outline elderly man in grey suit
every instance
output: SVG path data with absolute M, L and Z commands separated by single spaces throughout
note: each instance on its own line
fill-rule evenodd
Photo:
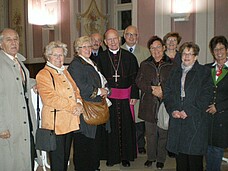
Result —
M 150 56 L 150 53 L 148 49 L 138 44 L 138 39 L 139 35 L 138 30 L 135 26 L 129 25 L 124 31 L 124 38 L 126 42 L 121 46 L 122 48 L 127 50 L 134 54 L 136 57 L 138 61 L 139 66 L 141 62 L 146 59 Z M 138 113 L 139 101 L 138 101 L 135 106 L 136 129 L 137 139 L 138 152 L 141 154 L 145 154 L 146 153 L 145 146 L 145 137 L 144 139 L 145 131 L 145 122 L 142 120 L 138 118 Z
M 29 80 L 29 72 L 21 61 L 25 61 L 25 57 L 18 53 L 19 49 L 19 36 L 17 32 L 9 28 L 4 28 L 0 33 L 0 83 L 0 129 L 0 164 L 1 170 L 8 171 L 29 171 L 33 170 L 34 165 L 35 151 L 34 144 L 34 140 L 33 136 L 36 130 L 36 121 L 34 109 L 32 106 L 31 95 L 31 89 L 34 84 L 35 86 L 35 80 Z

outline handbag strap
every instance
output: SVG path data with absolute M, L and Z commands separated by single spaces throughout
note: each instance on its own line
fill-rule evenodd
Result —
M 50 74 L 51 76 L 54 88 L 55 90 L 55 85 L 54 78 L 52 74 L 49 70 L 47 70 Z M 54 131 L 55 133 L 55 128 L 56 114 L 56 109 L 54 109 Z
M 39 129 L 39 121 L 41 120 L 40 115 L 39 99 L 39 94 L 37 91 L 37 126 Z M 50 71 L 46 69 L 50 74 L 51 76 L 54 88 L 55 90 L 55 85 L 54 78 Z M 55 131 L 55 127 L 56 115 L 56 111 L 58 110 L 54 109 L 54 133 Z
M 40 117 L 40 113 L 39 100 L 39 94 L 37 91 L 37 109 L 36 107 L 37 115 L 37 128 L 39 128 L 39 124 L 41 119 Z

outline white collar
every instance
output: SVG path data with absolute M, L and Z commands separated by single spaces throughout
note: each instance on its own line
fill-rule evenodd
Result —
M 113 50 L 109 49 L 113 54 L 117 54 L 119 50 L 119 47 L 117 50 Z
M 7 56 L 12 60 L 14 61 L 14 58 L 15 58 L 17 58 L 17 54 L 16 53 L 15 57 L 11 56 L 13 55 L 10 55 L 7 53 L 3 51 L 5 54 Z
M 47 66 L 51 67 L 52 68 L 56 69 L 59 74 L 63 74 L 64 69 L 65 71 L 65 66 L 63 66 L 60 68 L 57 67 L 52 64 L 48 61 L 47 62 Z
M 228 66 L 228 58 L 227 60 L 224 64 L 227 68 Z M 211 65 L 213 66 L 217 66 L 217 61 L 216 61 Z
M 85 60 L 85 61 L 93 66 L 94 66 L 94 64 L 90 58 L 86 58 L 81 55 L 78 55 Z
M 126 44 L 127 49 L 129 50 L 130 48 L 134 49 L 131 51 L 134 52 L 136 45 L 136 44 L 131 47 Z

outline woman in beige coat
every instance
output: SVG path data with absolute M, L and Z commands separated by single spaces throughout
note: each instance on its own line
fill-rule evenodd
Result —
M 47 129 L 54 130 L 57 135 L 57 148 L 55 151 L 51 151 L 49 155 L 50 156 L 51 168 L 52 171 L 66 171 L 70 152 L 71 140 L 71 132 L 79 129 L 79 116 L 83 111 L 83 105 L 82 107 L 80 92 L 77 86 L 66 69 L 63 65 L 64 61 L 64 57 L 67 55 L 67 51 L 66 44 L 56 41 L 58 42 L 50 42 L 46 47 L 45 52 L 45 56 L 47 60 L 46 66 L 40 71 L 36 77 L 37 83 L 38 92 L 39 92 L 43 103 L 42 114 L 42 127 Z M 55 126 L 54 125 L 54 109 L 56 109 Z

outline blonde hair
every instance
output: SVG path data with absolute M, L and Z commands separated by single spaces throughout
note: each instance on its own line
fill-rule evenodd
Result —
M 79 48 L 86 42 L 90 42 L 88 43 L 92 44 L 92 41 L 91 37 L 87 36 L 81 36 L 83 37 L 79 37 L 79 38 L 75 40 L 74 45 L 74 49 L 76 56 L 78 54 L 79 50 Z

